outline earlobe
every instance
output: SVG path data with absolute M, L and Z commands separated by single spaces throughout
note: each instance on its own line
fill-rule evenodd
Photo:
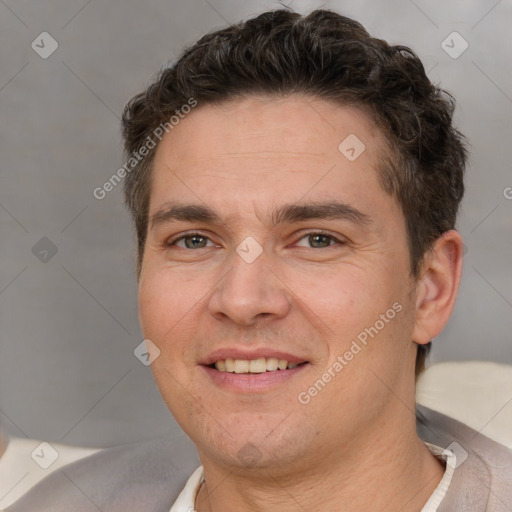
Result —
M 440 333 L 448 321 L 454 307 L 462 273 L 463 245 L 461 234 L 454 230 L 450 230 L 441 235 L 434 243 L 430 251 L 425 255 L 422 272 L 417 284 L 416 303 L 416 320 L 412 339 L 419 344 L 426 344 Z

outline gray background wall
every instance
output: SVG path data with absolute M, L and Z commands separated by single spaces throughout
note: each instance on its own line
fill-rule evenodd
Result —
M 103 446 L 150 437 L 177 429 L 158 393 L 149 370 L 134 357 L 133 350 L 143 340 L 138 326 L 134 270 L 135 242 L 128 214 L 122 204 L 121 185 L 99 201 L 91 194 L 123 164 L 119 117 L 126 100 L 145 86 L 162 65 L 176 57 L 180 49 L 204 33 L 279 6 L 274 1 L 185 0 L 66 0 L 1 0 L 0 5 L 0 215 L 2 255 L 0 269 L 0 421 L 11 434 L 82 445 Z M 436 340 L 432 361 L 477 359 L 512 363 L 511 337 L 512 327 L 511 217 L 512 207 L 512 151 L 511 2 L 491 0 L 417 1 L 284 1 L 300 13 L 324 6 L 359 20 L 374 34 L 391 42 L 410 45 L 420 55 L 431 78 L 452 92 L 458 100 L 457 124 L 472 142 L 473 151 L 467 177 L 467 192 L 459 224 L 467 248 L 464 276 L 455 312 L 445 332 Z M 470 46 L 456 59 L 448 55 L 440 44 L 454 31 L 458 31 Z M 45 30 L 59 43 L 54 53 L 44 60 L 30 45 L 35 40 L 41 53 L 51 48 L 49 39 L 38 37 Z M 452 53 L 462 49 L 460 40 L 454 40 Z

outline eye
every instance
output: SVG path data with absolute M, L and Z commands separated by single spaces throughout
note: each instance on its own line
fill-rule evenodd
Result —
M 200 233 L 188 233 L 190 234 L 183 235 L 173 240 L 168 241 L 166 245 L 169 247 L 176 246 L 182 249 L 199 249 L 207 247 L 208 240 L 210 242 L 210 246 L 214 245 L 209 238 Z M 182 245 L 179 244 L 182 243 Z
M 319 232 L 315 232 L 307 234 L 300 238 L 299 242 L 296 245 L 304 247 L 304 246 L 314 248 L 323 248 L 328 247 L 337 243 L 342 244 L 344 243 L 337 238 L 327 233 Z M 299 243 L 301 240 L 305 240 L 306 245 Z
M 210 238 L 199 232 L 192 232 L 187 234 L 179 236 L 178 238 L 169 240 L 166 244 L 167 247 L 171 247 L 175 246 L 181 249 L 200 249 L 215 246 L 215 245 L 210 239 Z M 344 242 L 331 234 L 322 232 L 312 232 L 301 237 L 296 244 L 298 246 L 319 249 L 338 244 L 343 244 Z

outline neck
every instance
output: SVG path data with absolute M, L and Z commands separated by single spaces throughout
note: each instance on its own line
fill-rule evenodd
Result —
M 215 512 L 223 510 L 236 510 L 242 512 L 263 512 L 307 510 L 329 510 L 343 506 L 344 512 L 359 512 L 369 510 L 376 512 L 399 510 L 403 512 L 419 512 L 442 478 L 444 467 L 430 452 L 416 434 L 415 417 L 400 403 L 395 409 L 358 440 L 351 440 L 348 447 L 330 446 L 332 457 L 300 464 L 288 466 L 287 472 L 272 473 L 269 469 L 253 470 L 245 473 L 238 468 L 223 467 L 210 460 L 202 460 L 205 474 L 205 483 L 199 491 L 196 502 L 197 512 Z M 382 425 L 387 425 L 385 433 Z

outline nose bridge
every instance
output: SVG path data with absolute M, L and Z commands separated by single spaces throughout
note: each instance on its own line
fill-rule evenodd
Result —
M 240 324 L 248 325 L 252 323 L 261 315 L 281 317 L 286 314 L 290 306 L 289 296 L 286 292 L 286 288 L 271 269 L 272 263 L 268 256 L 254 239 L 245 239 L 237 248 L 226 262 L 228 268 L 211 297 L 209 306 L 212 314 L 217 316 L 223 315 Z

